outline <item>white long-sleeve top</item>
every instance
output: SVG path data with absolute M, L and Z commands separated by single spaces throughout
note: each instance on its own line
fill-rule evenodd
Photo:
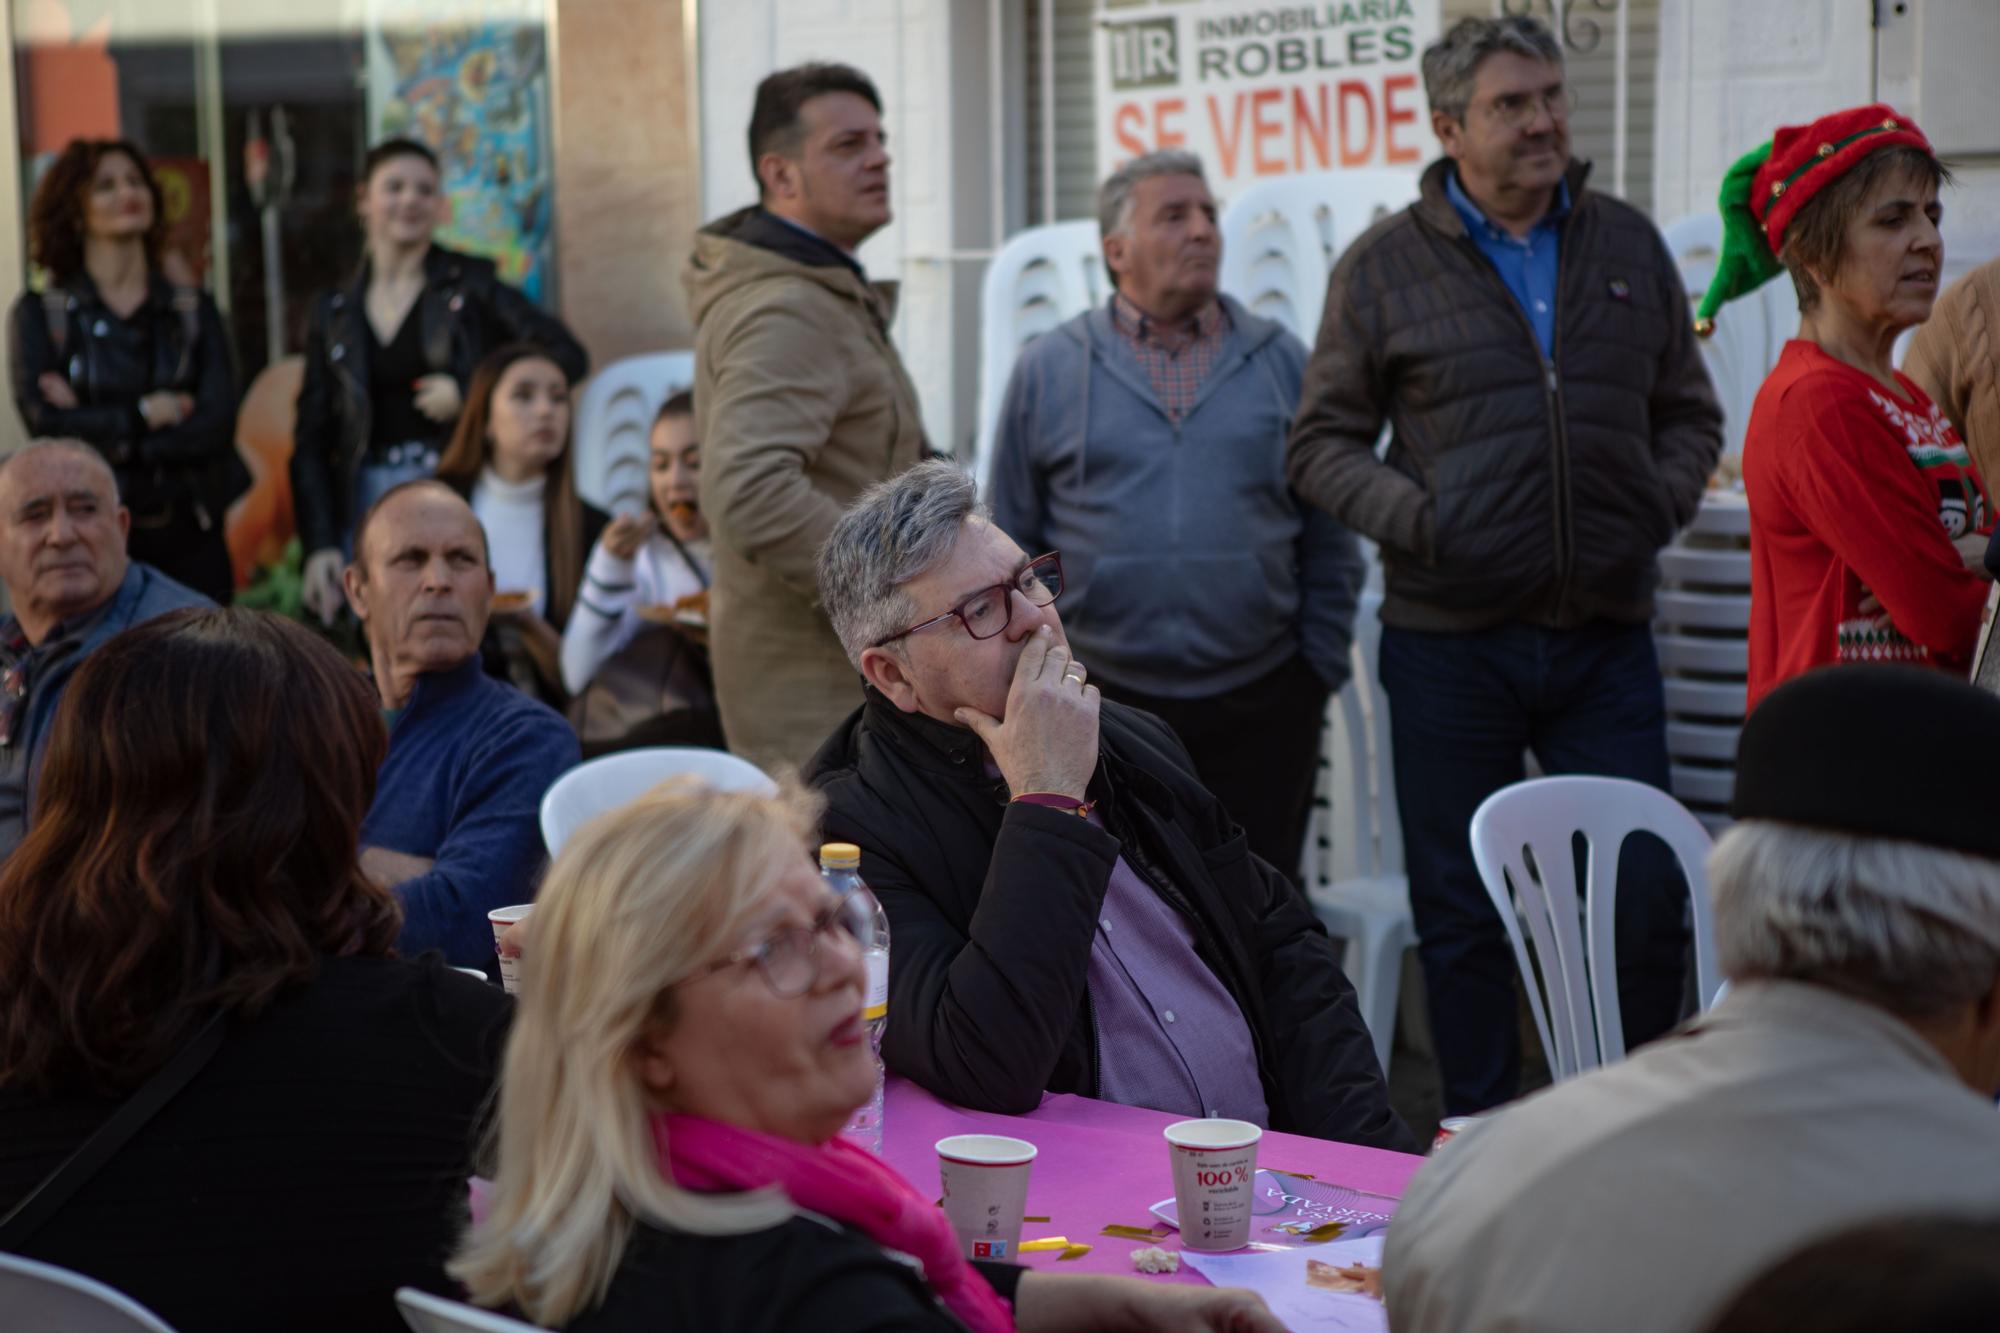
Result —
M 564 686 L 573 695 L 583 692 L 604 662 L 630 642 L 645 622 L 637 614 L 639 607 L 671 604 L 706 587 L 712 578 L 711 545 L 705 540 L 684 544 L 697 569 L 689 564 L 671 540 L 657 531 L 631 559 L 622 559 L 607 551 L 601 539 L 592 550 L 575 605 L 563 636 L 561 662 Z
M 547 615 L 548 596 L 544 538 L 546 475 L 538 475 L 520 484 L 503 480 L 489 467 L 485 468 L 471 490 L 470 504 L 485 530 L 496 591 L 529 591 L 532 595 L 531 608 L 536 614 Z

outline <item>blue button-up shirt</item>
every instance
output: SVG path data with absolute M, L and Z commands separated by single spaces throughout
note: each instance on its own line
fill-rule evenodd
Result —
M 1473 240 L 1493 265 L 1528 317 L 1545 357 L 1552 355 L 1561 227 L 1572 206 L 1566 181 L 1558 182 L 1558 192 L 1548 213 L 1535 224 L 1526 240 L 1519 239 L 1490 221 L 1463 190 L 1455 170 L 1447 175 L 1446 195 L 1463 220 Z

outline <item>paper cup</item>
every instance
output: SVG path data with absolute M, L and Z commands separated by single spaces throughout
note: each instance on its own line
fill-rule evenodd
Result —
M 944 1207 L 966 1258 L 1017 1260 L 1031 1166 L 1038 1150 L 1033 1144 L 1011 1137 L 976 1134 L 947 1137 L 937 1142 Z
M 527 917 L 534 906 L 530 903 L 499 908 L 489 912 L 488 916 L 495 940 L 496 955 L 500 938 L 509 927 Z M 499 960 L 502 983 L 507 993 L 516 993 L 518 989 L 518 971 L 519 959 L 501 956 Z
M 1228 1119 L 1201 1119 L 1178 1122 L 1165 1128 L 1183 1248 L 1209 1252 L 1237 1250 L 1249 1242 L 1252 1226 L 1257 1149 L 1263 1130 L 1250 1122 Z

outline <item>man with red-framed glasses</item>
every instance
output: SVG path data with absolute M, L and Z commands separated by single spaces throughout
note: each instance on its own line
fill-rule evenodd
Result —
M 934 460 L 870 489 L 838 522 L 818 556 L 821 603 L 866 686 L 865 701 L 814 756 L 806 775 L 827 800 L 826 835 L 861 847 L 863 875 L 888 912 L 893 942 L 885 1061 L 898 1073 L 959 1104 L 1010 1114 L 1032 1109 L 1045 1091 L 1078 1093 L 1185 1115 L 1243 1118 L 1272 1128 L 1394 1149 L 1415 1146 L 1388 1103 L 1382 1074 L 1335 949 L 1282 873 L 1249 852 L 1241 830 L 1201 781 L 1175 732 L 1151 714 L 1103 699 L 1066 638 L 1056 604 L 1064 588 L 1061 555 L 1026 553 L 976 507 L 971 479 L 951 463 Z

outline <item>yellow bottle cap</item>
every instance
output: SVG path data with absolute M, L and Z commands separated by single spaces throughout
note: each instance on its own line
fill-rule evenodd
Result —
M 839 868 L 848 869 L 859 868 L 860 850 L 856 844 L 841 842 L 831 842 L 822 845 L 819 852 L 819 861 L 823 869 Z

